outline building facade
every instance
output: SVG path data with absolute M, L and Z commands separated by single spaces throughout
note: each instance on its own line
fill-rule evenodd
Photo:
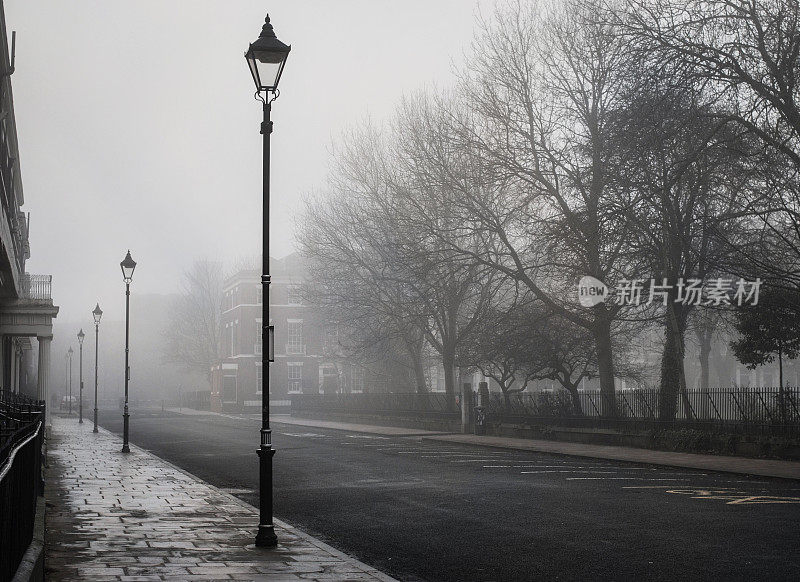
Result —
M 25 202 L 22 186 L 17 132 L 11 79 L 14 71 L 14 65 L 9 45 L 3 5 L 0 1 L 0 390 L 13 393 L 22 393 L 48 402 L 48 420 L 52 404 L 49 400 L 50 351 L 52 336 L 52 320 L 59 312 L 51 299 L 51 275 L 33 275 L 26 272 L 26 261 L 30 255 L 29 238 L 30 216 L 21 209 Z M 35 368 L 36 383 L 33 382 L 33 337 L 37 340 L 38 364 Z
M 341 355 L 339 347 L 339 327 L 335 322 L 325 321 L 319 310 L 305 303 L 303 290 L 310 277 L 299 254 L 294 253 L 282 259 L 270 259 L 270 324 L 274 326 L 274 361 L 269 367 L 270 405 L 273 410 L 288 409 L 293 394 L 356 393 L 368 391 L 388 391 L 397 384 L 396 374 L 385 371 L 381 365 L 368 365 L 351 361 Z M 263 381 L 261 329 L 262 319 L 262 289 L 259 270 L 242 270 L 227 278 L 223 287 L 223 302 L 221 312 L 221 360 L 212 369 L 211 406 L 217 410 L 257 410 L 261 405 Z

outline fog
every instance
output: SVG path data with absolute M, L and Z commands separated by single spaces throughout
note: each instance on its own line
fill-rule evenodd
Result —
M 329 145 L 344 129 L 369 116 L 380 119 L 392 112 L 401 94 L 434 85 L 445 87 L 452 82 L 451 70 L 472 38 L 477 3 L 460 0 L 389 2 L 360 1 L 271 3 L 247 1 L 140 2 L 9 0 L 5 3 L 7 29 L 17 31 L 16 69 L 12 77 L 25 198 L 31 226 L 29 273 L 53 274 L 53 298 L 61 308 L 54 333 L 71 338 L 81 325 L 88 334 L 93 306 L 99 301 L 109 322 L 123 320 L 124 288 L 118 265 L 129 247 L 138 264 L 132 287 L 133 294 L 175 293 L 182 272 L 196 259 L 209 258 L 230 264 L 238 258 L 260 252 L 261 176 L 260 105 L 253 100 L 253 86 L 242 53 L 257 36 L 268 10 L 278 36 L 293 47 L 281 85 L 282 96 L 274 105 L 271 254 L 279 257 L 293 251 L 292 223 L 303 195 L 321 184 L 327 171 Z

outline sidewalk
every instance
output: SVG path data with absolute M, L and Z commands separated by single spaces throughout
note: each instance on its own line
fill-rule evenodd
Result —
M 800 479 L 800 462 L 715 455 L 661 451 L 631 447 L 600 445 L 542 440 L 463 434 L 447 434 L 413 429 L 355 424 L 293 417 L 272 419 L 272 424 L 283 423 L 312 427 L 365 432 L 390 436 L 420 436 L 423 440 L 438 441 L 478 446 L 611 460 L 741 474 L 794 479 Z
M 54 417 L 47 455 L 46 494 L 45 572 L 47 580 L 267 580 L 271 582 L 305 581 L 389 581 L 393 579 L 286 524 L 275 519 L 278 548 L 268 550 L 253 546 L 258 510 L 133 445 L 129 454 L 121 454 L 121 439 L 102 429 L 98 434 L 92 434 L 92 423 L 78 424 L 74 418 Z

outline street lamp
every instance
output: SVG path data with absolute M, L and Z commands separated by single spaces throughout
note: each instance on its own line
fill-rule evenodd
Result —
M 77 336 L 79 343 L 79 424 L 83 424 L 82 411 L 82 396 L 83 386 L 82 363 L 82 348 L 83 342 L 85 335 L 81 328 L 78 333 Z
M 95 353 L 95 371 L 94 394 L 94 425 L 93 432 L 98 433 L 98 428 L 97 424 L 98 420 L 98 408 L 97 404 L 98 398 L 98 351 L 99 329 L 99 324 L 103 313 L 98 303 L 92 312 L 96 330 Z
M 125 335 L 125 379 L 124 384 L 125 394 L 123 418 L 124 423 L 123 430 L 123 445 L 122 452 L 126 453 L 130 452 L 129 443 L 129 408 L 128 401 L 130 370 L 129 367 L 129 308 L 130 286 L 134 270 L 137 263 L 132 259 L 129 249 L 126 256 L 120 264 L 126 287 L 126 312 Z
M 263 105 L 263 120 L 260 131 L 263 136 L 263 183 L 262 304 L 262 346 L 268 346 L 272 329 L 269 323 L 269 213 L 270 191 L 270 136 L 273 126 L 270 118 L 272 102 L 279 96 L 278 85 L 291 47 L 278 40 L 267 16 L 258 39 L 250 44 L 245 56 L 256 87 L 256 95 Z M 262 350 L 262 424 L 260 432 L 260 446 L 257 452 L 259 457 L 259 486 L 260 518 L 255 544 L 260 547 L 275 547 L 277 543 L 273 521 L 272 460 L 275 452 L 272 447 L 269 420 L 269 367 L 270 355 L 267 350 Z
M 66 357 L 66 364 L 68 380 L 68 390 L 69 410 L 68 412 L 71 417 L 72 411 L 72 393 L 71 391 L 72 383 L 71 366 L 73 350 L 71 346 L 70 346 L 67 352 Z

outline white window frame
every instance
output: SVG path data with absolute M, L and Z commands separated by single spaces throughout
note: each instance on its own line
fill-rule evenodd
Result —
M 365 385 L 365 370 L 363 367 L 353 364 L 351 370 L 351 380 L 350 393 L 363 393 Z
M 303 362 L 287 362 L 287 394 L 302 394 L 302 378 Z M 292 373 L 295 371 L 299 371 L 296 376 Z
M 286 355 L 300 355 L 304 354 L 305 350 L 303 331 L 303 319 L 287 319 L 287 334 Z M 292 324 L 299 324 L 300 333 L 295 339 L 297 340 L 292 342 L 291 328 Z
M 302 305 L 302 299 L 295 296 L 301 288 L 301 284 L 293 284 L 291 285 L 287 285 L 287 305 L 297 306 Z

